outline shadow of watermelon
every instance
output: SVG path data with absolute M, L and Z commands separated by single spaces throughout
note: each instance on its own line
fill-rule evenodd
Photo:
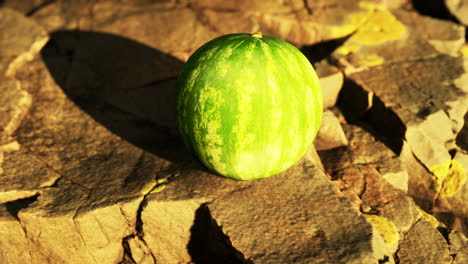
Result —
M 120 137 L 146 151 L 176 163 L 192 160 L 179 139 L 176 127 L 174 105 L 174 94 L 176 78 L 183 62 L 169 55 L 133 40 L 110 34 L 86 31 L 58 31 L 52 33 L 49 43 L 41 50 L 41 55 L 51 74 L 56 82 L 73 102 L 98 122 Z

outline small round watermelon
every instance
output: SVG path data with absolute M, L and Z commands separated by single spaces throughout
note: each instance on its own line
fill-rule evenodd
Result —
M 239 180 L 248 180 L 268 177 L 276 174 L 292 166 L 302 157 L 312 144 L 320 124 L 323 107 L 322 102 L 322 94 L 318 78 L 308 59 L 296 48 L 285 41 L 259 33 L 249 34 L 242 33 L 225 35 L 212 40 L 199 48 L 184 65 L 177 82 L 176 101 L 176 109 L 178 128 L 183 141 L 208 169 L 220 175 Z

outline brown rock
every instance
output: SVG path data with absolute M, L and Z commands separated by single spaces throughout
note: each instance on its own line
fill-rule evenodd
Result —
M 22 120 L 28 111 L 31 104 L 31 96 L 25 91 L 20 88 L 20 84 L 16 80 L 10 79 L 0 79 L 0 92 L 2 95 L 0 99 L 0 104 L 3 108 L 0 108 L 0 137 L 4 137 L 13 133 L 19 125 Z
M 450 253 L 453 257 L 454 255 L 454 259 L 453 263 L 458 264 L 464 263 L 464 262 L 468 261 L 468 240 L 461 232 L 455 231 L 451 231 L 448 236 L 449 239 Z
M 427 211 L 431 211 L 433 207 L 433 204 L 437 194 L 436 190 L 433 187 L 433 176 L 421 163 L 416 157 L 413 153 L 408 143 L 405 142 L 403 146 L 401 151 L 400 158 L 403 162 L 409 176 L 408 179 L 408 193 L 423 210 Z
M 330 149 L 342 146 L 346 146 L 348 143 L 345 135 L 339 121 L 335 115 L 330 111 L 325 111 L 322 116 L 322 121 L 318 133 L 314 142 L 314 145 L 317 150 L 323 150 Z
M 129 248 L 129 252 L 131 252 L 131 257 L 129 261 L 133 261 L 137 263 L 148 264 L 155 264 L 157 263 L 146 243 L 137 236 L 134 236 L 129 238 L 128 242 Z
M 24 230 L 17 218 L 15 218 L 14 213 L 21 208 L 16 204 L 12 203 L 0 204 L 0 259 L 5 263 L 32 263 L 31 258 L 30 251 L 27 238 Z
M 17 77 L 23 86 L 35 99 L 28 115 L 15 135 L 19 141 L 20 151 L 4 153 L 2 184 L 4 199 L 12 200 L 38 194 L 37 201 L 18 213 L 21 224 L 26 230 L 31 253 L 32 263 L 115 263 L 124 258 L 125 252 L 122 241 L 127 241 L 128 250 L 142 249 L 143 259 L 147 251 L 135 241 L 140 241 L 137 234 L 137 211 L 148 187 L 161 175 L 166 175 L 171 163 L 152 155 L 149 148 L 156 152 L 170 150 L 144 140 L 147 135 L 157 139 L 158 125 L 151 125 L 151 121 L 145 121 L 144 104 L 123 104 L 116 94 L 107 104 L 98 96 L 106 96 L 105 91 L 92 90 L 92 82 L 83 84 L 83 89 L 70 94 L 78 104 L 73 103 L 64 92 L 64 77 L 84 76 L 82 63 L 89 66 L 94 62 L 84 50 L 75 49 L 79 54 L 77 64 L 67 65 L 67 54 L 59 53 L 67 48 L 58 41 L 57 45 L 51 43 L 41 54 L 46 61 L 47 65 L 38 60 L 29 63 L 27 68 L 17 72 Z M 117 94 L 126 95 L 122 89 L 142 86 L 141 82 L 149 81 L 144 75 L 126 71 L 127 76 L 120 75 L 121 86 L 114 87 Z M 123 44 L 127 53 L 148 55 L 144 46 L 129 41 Z M 88 70 L 104 75 L 112 73 L 101 64 L 94 64 Z M 79 99 L 87 95 L 95 102 L 83 105 Z M 153 78 L 164 77 L 172 71 L 165 72 L 154 69 L 157 74 Z M 127 140 L 146 146 L 148 153 L 131 144 Z M 115 67 L 132 66 L 130 57 L 126 64 L 113 63 Z M 80 47 L 86 47 L 87 38 L 83 37 Z M 164 57 L 157 57 L 154 63 L 161 63 Z M 107 122 L 109 129 L 97 122 Z M 119 136 L 108 130 L 117 129 Z M 166 131 L 161 129 L 162 136 L 166 135 Z M 54 75 L 55 81 L 49 73 L 49 69 Z M 101 115 L 102 119 L 90 117 Z M 133 121 L 132 129 L 127 129 Z M 73 40 L 64 38 L 73 44 Z M 137 237 L 131 241 L 128 237 Z M 167 138 L 160 141 L 167 143 Z M 164 67 L 172 65 L 165 63 Z
M 120 14 L 119 10 L 113 2 L 95 4 L 94 13 L 107 15 L 111 12 L 114 12 L 109 22 L 100 17 L 93 17 L 93 30 L 97 30 L 109 33 L 117 34 L 137 41 L 157 49 L 163 52 L 172 54 L 182 51 L 191 53 L 195 51 L 198 47 L 221 34 L 214 32 L 211 27 L 205 26 L 203 22 L 199 20 L 196 11 L 189 8 L 164 9 L 159 12 L 151 12 L 145 11 L 149 7 L 141 7 L 142 14 L 135 16 Z M 163 27 L 155 27 L 152 25 L 166 25 Z M 150 35 L 145 32 L 152 32 Z M 177 42 L 177 46 L 172 44 Z M 148 21 L 152 21 L 151 25 Z
M 260 27 L 257 22 L 253 19 L 249 13 L 238 11 L 233 11 L 232 9 L 220 10 L 207 9 L 199 6 L 191 6 L 192 10 L 196 13 L 201 21 L 205 21 L 205 25 L 220 35 L 226 34 L 237 33 L 251 33 L 261 31 Z M 198 3 L 202 5 L 202 3 Z
M 420 262 L 429 263 L 452 263 L 452 259 L 449 253 L 448 245 L 444 238 L 428 221 L 422 218 L 417 222 L 416 222 L 408 232 L 404 236 L 397 254 L 400 260 L 400 263 L 422 263 Z
M 348 147 L 333 148 L 335 149 L 323 150 L 318 152 L 324 166 L 326 173 L 330 175 L 338 171 L 349 167 L 353 165 L 352 160 L 352 153 Z
M 392 13 L 398 18 L 399 22 L 400 21 L 408 27 L 411 28 L 412 34 L 417 34 L 426 40 L 439 52 L 451 55 L 457 56 L 461 47 L 465 41 L 465 36 L 464 27 L 455 23 L 421 15 L 416 12 L 410 12 L 402 10 L 397 10 Z
M 36 10 L 31 14 L 31 18 L 35 20 L 35 21 L 49 32 L 51 32 L 62 29 L 76 29 L 80 28 L 85 29 L 89 29 L 89 18 L 93 12 L 93 3 L 81 0 L 74 1 L 50 1 Z
M 223 34 L 244 32 L 248 33 L 260 31 L 267 35 L 275 36 L 299 45 L 309 45 L 325 40 L 329 40 L 343 37 L 353 32 L 368 15 L 367 9 L 355 1 L 291 1 L 285 2 L 276 0 L 254 3 L 247 1 L 234 2 L 226 1 L 178 1 L 137 2 L 127 1 L 116 6 L 113 1 L 107 0 L 88 5 L 83 1 L 58 1 L 48 5 L 34 13 L 33 17 L 44 27 L 50 31 L 64 28 L 68 29 L 97 30 L 112 33 L 119 33 L 175 55 L 182 60 L 202 44 L 215 37 Z M 175 46 L 165 44 L 175 42 L 180 44 Z M 160 36 L 165 36 L 164 42 L 159 41 Z M 153 34 L 138 34 L 143 31 Z M 164 27 L 156 27 L 152 25 L 164 25 Z M 384 1 L 369 1 L 378 3 Z
M 461 198 L 462 194 L 455 194 L 463 189 L 465 180 L 452 184 L 455 175 L 465 175 L 465 168 L 455 174 L 451 153 L 457 148 L 455 144 L 457 135 L 462 128 L 463 117 L 467 111 L 466 72 L 465 60 L 461 57 L 453 57 L 445 55 L 438 55 L 431 57 L 422 57 L 418 61 L 384 64 L 347 75 L 351 79 L 342 91 L 343 98 L 348 98 L 352 94 L 356 99 L 341 101 L 340 105 L 350 120 L 362 120 L 372 124 L 377 131 L 387 137 L 386 140 L 396 153 L 400 153 L 408 167 L 410 187 L 409 193 L 423 208 L 439 212 L 435 215 L 449 227 L 463 229 L 466 212 L 461 212 L 459 208 L 465 208 L 466 198 Z M 442 39 L 451 37 L 433 30 L 425 37 Z M 434 69 L 439 69 L 426 77 L 410 74 L 414 72 L 420 74 L 429 72 Z M 413 24 L 406 22 L 412 26 L 411 30 L 424 31 Z M 443 67 L 450 67 L 449 71 L 441 73 Z M 404 147 L 409 147 L 411 154 L 405 153 Z M 406 19 L 412 17 L 406 12 Z M 436 209 L 431 209 L 436 201 Z M 448 196 L 452 198 L 442 198 Z
M 467 173 L 468 169 L 468 155 L 462 152 L 456 152 L 450 163 L 448 171 L 443 175 L 439 173 L 434 174 L 436 183 L 440 184 L 440 187 L 433 211 L 435 212 L 435 216 L 449 227 L 463 232 L 468 234 L 468 224 L 466 220 L 468 215 L 468 212 L 466 208 L 466 202 L 468 198 L 468 177 Z
M 468 112 L 468 107 L 466 103 L 467 100 L 466 97 L 468 93 L 468 56 L 464 56 L 463 64 L 464 74 L 460 75 L 454 82 L 455 86 L 464 92 L 464 96 L 461 92 L 460 96 L 460 100 L 451 101 L 447 103 L 449 107 L 446 110 L 451 120 L 451 125 L 453 133 L 457 135 L 458 134 L 462 133 L 462 129 L 466 129 L 464 133 L 466 133 L 467 122 L 463 120 L 467 120 L 466 116 Z M 468 140 L 464 140 L 465 144 L 461 143 L 461 146 L 466 146 Z M 450 146 L 448 147 L 456 148 L 456 146 Z
M 343 66 L 345 72 L 349 73 L 361 71 L 371 67 L 405 61 L 410 61 L 434 56 L 436 51 L 428 42 L 424 40 L 411 28 L 402 23 L 391 11 L 385 8 L 374 5 L 365 5 L 367 17 L 360 27 L 333 53 L 333 57 Z
M 435 45 L 438 50 L 457 56 L 464 38 L 462 29 L 455 24 L 422 17 L 412 12 L 394 11 L 395 15 L 383 9 L 375 12 L 373 16 L 335 52 L 335 56 L 345 68 L 350 79 L 343 94 L 342 106 L 346 109 L 349 118 L 364 118 L 372 123 L 385 135 L 386 131 L 391 131 L 390 141 L 394 140 L 394 151 L 400 152 L 403 137 L 407 140 L 418 159 L 430 169 L 451 159 L 446 146 L 452 141 L 461 128 L 462 119 L 467 110 L 467 95 L 465 85 L 465 72 L 463 59 L 442 55 L 427 44 L 437 41 L 448 44 L 444 47 Z M 414 72 L 421 73 L 449 67 L 449 72 L 443 73 L 439 71 L 426 77 L 410 74 Z M 449 122 L 450 126 L 440 126 Z M 349 115 L 350 111 L 357 115 Z M 349 100 L 351 94 L 355 97 Z M 372 57 L 376 60 L 367 60 Z M 457 42 L 450 46 L 452 42 Z
M 404 193 L 407 188 L 407 173 L 402 164 L 386 146 L 379 142 L 368 132 L 356 126 L 344 125 L 343 127 L 349 142 L 348 146 L 319 152 L 326 170 L 334 180 L 342 182 L 340 189 L 347 198 L 353 201 L 354 205 L 363 212 L 372 215 L 367 217 L 374 227 L 384 237 L 388 251 L 395 253 L 398 248 L 398 234 L 408 231 L 413 224 L 418 218 L 419 212 L 413 200 Z
M 286 2 L 275 0 L 269 0 L 258 2 L 254 2 L 246 0 L 242 0 L 234 2 L 228 1 L 217 0 L 209 1 L 204 1 L 188 0 L 189 3 L 199 8 L 217 9 L 224 10 L 234 10 L 250 12 L 259 12 L 259 11 L 267 13 L 290 13 L 292 10 L 292 6 L 289 5 L 291 4 Z
M 144 223 L 145 239 L 160 258 L 172 263 L 188 261 L 187 256 L 180 255 L 187 244 L 193 260 L 198 261 L 218 261 L 236 259 L 243 263 L 299 263 L 325 261 L 349 263 L 360 262 L 375 262 L 385 254 L 372 244 L 383 242 L 375 235 L 366 235 L 366 239 L 354 238 L 355 234 L 368 234 L 372 232 L 369 225 L 358 214 L 347 200 L 341 198 L 334 186 L 306 157 L 301 163 L 283 173 L 263 180 L 240 182 L 218 177 L 204 173 L 183 174 L 167 185 L 163 191 L 149 196 L 148 205 L 143 212 L 142 217 Z M 359 245 L 351 245 L 346 242 L 355 239 Z M 345 252 L 353 252 L 345 255 L 331 253 L 336 251 Z M 294 202 L 301 206 L 294 208 L 289 205 Z M 195 215 L 193 226 L 190 220 Z M 283 247 L 286 242 L 289 246 Z
M 39 197 L 37 202 L 32 204 L 26 209 L 21 210 L 18 214 L 19 220 L 25 231 L 29 246 L 32 263 L 41 263 L 45 262 L 56 263 L 76 263 L 86 261 L 84 262 L 95 263 L 92 253 L 86 249 L 86 243 L 74 221 L 74 217 L 75 211 L 84 203 L 87 196 L 79 187 L 69 183 L 61 182 L 58 187 L 50 188 L 44 191 Z M 99 229 L 96 230 L 97 238 L 102 234 Z M 42 207 L 40 211 L 38 207 Z
M 416 220 L 419 213 L 416 206 L 411 198 L 406 195 L 402 191 L 394 189 L 388 182 L 386 182 L 376 169 L 371 166 L 358 166 L 359 169 L 365 180 L 365 189 L 361 195 L 363 202 L 372 208 L 379 211 L 382 215 L 392 221 L 400 232 L 404 232 L 408 230 Z
M 51 1 L 45 0 L 26 0 L 22 1 L 8 0 L 4 0 L 0 5 L 0 7 L 4 7 L 12 9 L 22 13 L 26 15 L 29 15 L 33 13 L 38 9 L 48 4 Z
M 456 135 L 452 131 L 451 126 L 442 124 L 451 124 L 453 119 L 460 118 L 458 114 L 448 116 L 444 109 L 449 109 L 451 102 L 458 102 L 463 105 L 467 97 L 463 90 L 447 83 L 452 83 L 464 72 L 462 59 L 441 55 L 436 57 L 421 61 L 402 64 L 392 64 L 387 66 L 377 67 L 348 76 L 362 86 L 365 92 L 359 97 L 366 97 L 370 94 L 373 98 L 371 110 L 367 111 L 367 107 L 362 107 L 360 111 L 358 106 L 343 105 L 349 110 L 358 113 L 355 117 L 363 117 L 373 123 L 377 129 L 394 141 L 394 147 L 397 152 L 401 150 L 403 137 L 407 140 L 414 154 L 426 167 L 430 168 L 451 159 L 446 146 L 447 142 L 454 140 Z M 433 69 L 441 69 L 451 67 L 450 71 L 443 73 L 439 70 L 428 77 L 408 75 L 409 70 L 421 73 L 427 72 Z M 350 85 L 344 94 L 354 91 Z M 426 81 L 432 84 L 439 83 L 438 87 L 425 84 Z M 349 101 L 359 103 L 359 99 Z M 385 131 L 390 131 L 398 131 L 389 134 Z M 389 78 L 386 82 L 383 78 Z M 461 123 L 460 119 L 456 123 Z
M 306 173 L 302 167 L 273 181 L 270 187 L 265 188 L 261 181 L 247 182 L 256 191 L 251 194 L 237 182 L 204 173 L 185 172 L 188 183 L 175 181 L 155 196 L 155 204 L 151 198 L 140 218 L 136 216 L 142 196 L 156 188 L 160 180 L 172 177 L 171 168 L 181 161 L 181 150 L 168 148 L 153 142 L 151 146 L 143 140 L 147 132 L 160 133 L 155 130 L 134 126 L 130 132 L 122 131 L 126 126 L 116 123 L 120 120 L 143 120 L 162 127 L 169 124 L 156 116 L 151 119 L 145 113 L 145 104 L 129 105 L 120 96 L 131 94 L 123 91 L 146 84 L 144 72 L 138 75 L 118 75 L 122 82 L 113 84 L 111 77 L 106 77 L 101 90 L 92 90 L 92 82 L 85 82 L 81 87 L 76 83 L 80 76 L 111 76 L 112 70 L 104 67 L 114 67 L 118 69 L 124 65 L 132 65 L 132 58 L 119 57 L 127 63 L 100 64 L 86 48 L 93 39 L 84 33 L 78 44 L 73 44 L 74 39 L 67 36 L 53 35 L 53 40 L 41 54 L 47 64 L 36 61 L 30 63 L 27 72 L 21 71 L 17 75 L 24 87 L 35 99 L 29 114 L 15 134 L 20 144 L 26 148 L 32 157 L 40 157 L 40 163 L 62 176 L 51 186 L 40 189 L 37 201 L 19 212 L 18 216 L 28 235 L 33 261 L 55 263 L 116 262 L 127 254 L 122 247 L 122 241 L 126 241 L 127 248 L 141 259 L 153 260 L 152 255 L 170 261 L 183 259 L 189 261 L 196 253 L 185 251 L 188 241 L 181 238 L 191 238 L 190 230 L 201 203 L 218 196 L 230 200 L 218 204 L 235 204 L 234 197 L 238 197 L 238 207 L 226 215 L 219 209 L 208 207 L 214 218 L 228 228 L 232 242 L 249 258 L 259 258 L 266 261 L 274 261 L 274 251 L 279 254 L 278 258 L 294 261 L 297 257 L 304 259 L 323 259 L 336 249 L 325 249 L 319 255 L 307 256 L 306 252 L 310 242 L 319 243 L 310 250 L 315 253 L 324 237 L 333 237 L 342 232 L 340 228 L 326 229 L 329 222 L 337 217 L 350 228 L 346 235 L 353 241 L 361 237 L 363 233 L 371 233 L 371 229 L 346 200 L 340 199 L 336 189 L 317 169 Z M 327 215 L 322 224 L 315 222 L 321 214 L 331 210 L 328 206 L 313 212 L 313 216 L 299 219 L 297 223 L 277 220 L 295 219 L 289 215 L 292 209 L 280 215 L 271 215 L 278 210 L 271 206 L 274 201 L 280 209 L 287 207 L 288 201 L 300 200 L 303 208 L 296 212 L 313 209 L 315 193 L 322 193 L 317 198 L 329 197 L 331 203 L 336 204 L 335 214 Z M 292 232 L 272 249 L 256 247 L 263 239 L 253 217 L 263 216 L 262 222 L 278 221 L 277 225 L 286 231 L 287 226 L 292 225 Z M 342 255 L 349 261 L 376 260 L 383 257 L 383 252 L 374 252 L 374 243 L 378 243 L 380 237 L 375 233 L 371 238 L 362 240 L 364 250 L 337 246 L 340 250 L 356 252 Z M 247 196 L 260 197 L 266 204 L 255 213 L 245 215 L 243 220 L 253 232 L 257 230 L 255 241 L 244 238 L 243 228 L 235 223 L 242 209 L 248 206 L 242 198 Z M 178 198 L 183 192 L 176 186 L 186 184 L 190 188 L 200 188 L 186 194 L 190 206 L 177 207 L 163 195 L 174 186 Z M 140 51 L 143 57 L 153 55 L 156 65 L 181 65 L 168 61 L 158 64 L 167 58 L 152 51 L 145 53 L 146 47 L 127 42 L 125 52 Z M 298 243 L 294 251 L 282 249 L 281 245 L 309 230 L 313 221 L 320 238 L 315 240 L 315 229 L 311 231 L 311 238 Z M 179 216 L 186 227 L 180 231 L 178 240 L 174 240 L 174 232 L 179 229 L 166 219 L 170 212 L 175 216 L 171 220 L 177 222 Z M 69 65 L 64 58 L 67 53 L 60 53 L 68 48 L 76 52 L 76 62 Z M 142 147 L 155 152 L 171 161 L 161 159 L 130 144 L 123 139 L 131 140 Z M 153 78 L 166 78 L 171 75 L 171 70 L 165 74 L 162 67 Z M 172 137 L 162 129 L 161 135 L 163 143 Z M 269 249 L 272 253 L 259 257 L 256 252 Z M 114 94 L 106 93 L 106 85 L 112 85 Z M 209 192 L 228 188 L 224 195 Z M 290 183 L 283 178 L 292 175 L 297 179 Z M 318 181 L 322 182 L 320 189 L 310 191 Z M 98 48 L 96 52 L 105 58 L 106 52 Z M 3 165 L 15 166 L 13 160 L 7 160 Z M 114 123 L 108 123 L 100 114 L 105 114 Z M 169 152 L 177 153 L 180 159 L 173 159 Z M 37 168 L 32 167 L 32 175 L 40 174 Z M 175 208 L 188 211 L 185 217 Z M 68 85 L 64 76 L 75 80 Z M 290 194 L 285 193 L 289 188 L 298 189 Z M 65 243 L 72 246 L 65 248 L 56 246 Z M 368 231 L 356 232 L 357 226 Z M 41 230 L 45 226 L 54 226 L 49 230 Z M 216 187 L 215 181 L 227 187 Z M 150 228 L 156 221 L 164 222 Z M 152 211 L 153 205 L 157 209 L 158 215 Z M 116 44 L 120 39 L 110 37 Z M 324 179 L 310 177 L 311 173 Z M 165 86 L 157 82 L 156 88 Z M 196 202 L 190 200 L 195 193 Z M 97 112 L 92 106 L 100 106 Z M 26 154 L 15 152 L 20 157 Z M 303 181 L 309 182 L 307 189 Z M 166 251 L 173 246 L 176 250 Z M 117 132 L 120 137 L 108 130 Z M 52 77 L 45 66 L 51 71 Z M 57 84 L 63 85 L 62 90 Z
M 2 29 L 0 32 L 0 76 L 5 74 L 10 76 L 14 75 L 15 71 L 26 62 L 34 58 L 34 57 L 48 40 L 47 32 L 33 21 L 25 17 L 21 14 L 10 9 L 2 8 L 0 11 L 0 28 Z
M 329 108 L 335 105 L 340 91 L 343 85 L 344 77 L 342 72 L 337 68 L 326 63 L 326 61 L 321 61 L 323 62 L 315 63 L 314 67 L 320 79 L 320 82 L 322 89 L 324 100 L 324 106 L 323 104 L 324 109 Z
M 326 263 L 392 263 L 395 250 L 401 262 L 445 262 L 454 254 L 454 262 L 463 263 L 466 256 L 462 239 L 448 231 L 450 250 L 441 233 L 425 220 L 406 191 L 423 207 L 451 227 L 463 230 L 466 217 L 466 184 L 461 180 L 466 167 L 463 119 L 466 115 L 467 70 L 466 59 L 457 56 L 463 37 L 460 27 L 448 22 L 437 21 L 400 8 L 409 6 L 406 0 L 360 2 L 352 0 L 314 1 L 149 1 L 51 1 L 43 5 L 29 0 L 22 5 L 6 0 L 4 5 L 29 13 L 31 19 L 8 9 L 0 10 L 0 33 L 0 71 L 10 75 L 10 79 L 0 78 L 0 192 L 0 259 L 9 263 Z M 326 112 L 323 124 L 337 134 L 321 131 L 316 143 L 327 143 L 319 153 L 324 169 L 313 148 L 296 166 L 278 175 L 262 180 L 241 182 L 219 177 L 208 172 L 184 150 L 177 136 L 172 102 L 175 82 L 182 64 L 196 48 L 217 35 L 239 32 L 261 31 L 301 46 L 351 35 L 334 54 L 316 65 L 332 112 Z M 41 26 L 50 31 L 50 42 L 42 49 L 40 58 L 35 57 L 47 37 Z M 449 161 L 431 172 L 425 169 Z M 340 109 L 334 107 L 337 96 Z M 342 90 L 343 71 L 346 79 Z
M 142 214 L 144 237 L 150 252 L 152 252 L 157 260 L 164 263 L 183 263 L 190 262 L 192 257 L 187 248 L 190 242 L 191 236 L 191 230 L 196 218 L 196 211 L 206 199 L 182 199 L 184 200 L 155 201 L 149 200 L 148 204 L 145 208 Z M 149 196 L 149 199 L 156 198 L 161 194 L 159 193 Z
M 468 25 L 468 2 L 465 0 L 444 0 L 445 4 L 450 11 L 459 21 L 465 25 Z
M 15 149 L 15 150 L 2 153 L 3 155 L 3 161 L 0 165 L 2 169 L 2 173 L 0 175 L 0 203 L 2 203 L 30 197 L 37 195 L 40 189 L 53 185 L 61 176 L 52 170 L 38 158 L 23 149 Z
M 383 1 L 383 3 L 387 8 L 392 9 L 400 9 L 398 8 L 405 9 L 409 9 L 411 6 L 411 1 L 409 0 L 387 0 Z

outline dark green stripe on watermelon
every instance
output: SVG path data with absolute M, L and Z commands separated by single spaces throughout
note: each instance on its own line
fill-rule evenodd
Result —
M 223 176 L 242 180 L 264 178 L 278 173 L 288 168 L 298 161 L 310 146 L 317 132 L 320 122 L 322 110 L 322 97 L 318 79 L 310 63 L 295 47 L 284 41 L 271 37 L 254 37 L 250 34 L 233 34 L 220 37 L 205 44 L 193 54 L 185 65 L 178 80 L 176 100 L 178 127 L 183 140 L 209 169 Z

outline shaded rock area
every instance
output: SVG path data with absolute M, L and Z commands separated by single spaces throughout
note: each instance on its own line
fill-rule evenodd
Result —
M 118 0 L 92 1 L 2 0 L 0 4 L 0 263 L 205 263 L 467 263 L 468 257 L 468 47 L 466 41 L 466 1 L 429 1 L 427 6 L 416 0 L 255 1 L 187 0 L 176 1 Z M 175 82 L 183 64 L 200 45 L 221 34 L 257 31 L 286 40 L 300 48 L 316 69 L 323 87 L 325 109 L 322 124 L 314 145 L 296 165 L 278 175 L 256 181 L 235 181 L 212 174 L 184 149 L 177 133 L 173 103 Z

